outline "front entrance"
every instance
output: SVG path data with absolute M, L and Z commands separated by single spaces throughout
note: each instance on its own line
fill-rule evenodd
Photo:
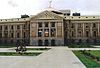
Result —
M 42 40 L 38 40 L 38 45 L 41 46 L 42 46 L 43 42 Z
M 49 41 L 47 40 L 45 40 L 44 43 L 45 46 L 48 46 L 49 45 Z
M 53 38 L 51 41 L 51 46 L 55 46 L 55 40 Z

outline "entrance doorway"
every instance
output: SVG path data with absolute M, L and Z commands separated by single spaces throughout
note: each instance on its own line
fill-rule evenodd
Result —
M 41 46 L 42 46 L 43 43 L 42 40 L 38 40 L 38 45 Z
M 48 46 L 49 45 L 49 41 L 47 40 L 45 40 L 44 43 L 45 46 Z
M 55 46 L 55 40 L 53 38 L 51 41 L 51 46 Z

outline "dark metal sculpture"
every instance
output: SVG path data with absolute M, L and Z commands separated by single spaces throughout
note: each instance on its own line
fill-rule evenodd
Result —
M 17 53 L 21 54 L 26 52 L 27 51 L 26 47 L 27 43 L 26 45 L 25 40 L 18 40 L 16 43 L 17 48 L 15 49 Z

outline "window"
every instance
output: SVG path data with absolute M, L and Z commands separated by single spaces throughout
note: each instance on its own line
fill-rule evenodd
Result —
M 2 30 L 2 26 L 0 26 L 0 30 Z
M 11 29 L 13 29 L 13 25 L 12 24 Z
M 18 32 L 17 34 L 17 38 L 20 38 L 20 34 Z
M 86 24 L 86 28 L 89 28 L 89 24 L 87 22 Z
M 2 37 L 2 33 L 0 31 L 0 39 Z
M 45 22 L 45 27 L 48 27 L 49 23 L 47 22 Z
M 68 24 L 66 23 L 65 22 L 65 27 L 68 28 Z
M 49 45 L 49 41 L 47 40 L 45 40 L 44 43 L 45 46 Z
M 5 32 L 4 35 L 5 38 L 8 38 L 8 33 Z
M 23 28 L 24 29 L 26 29 L 26 25 L 24 23 Z
M 45 37 L 49 37 L 49 29 L 44 29 L 44 35 Z
M 26 37 L 26 33 L 24 31 L 23 37 L 25 38 Z
M 11 38 L 15 37 L 14 36 L 12 32 L 11 34 Z
M 38 22 L 38 27 L 42 27 L 42 22 Z
M 51 46 L 55 46 L 55 40 L 53 38 L 51 41 Z
M 74 24 L 72 22 L 71 27 L 72 28 L 74 28 Z
M 86 37 L 89 37 L 89 31 L 86 31 Z
M 13 43 L 15 42 L 12 40 L 10 40 L 11 45 Z
M 20 25 L 17 25 L 17 29 L 20 29 Z
M 55 29 L 51 29 L 51 37 L 55 37 L 56 35 L 56 30 Z
M 43 42 L 41 41 L 43 40 L 38 40 L 38 45 L 41 46 Z
M 73 30 L 71 35 L 72 35 L 73 38 L 74 36 L 74 32 Z
M 82 26 L 82 24 L 80 22 L 78 25 L 78 28 L 81 28 Z
M 96 27 L 96 23 L 93 23 L 93 27 Z
M 38 37 L 42 37 L 42 29 L 38 29 Z
M 3 28 L 6 30 L 9 28 L 6 26 Z
M 51 22 L 51 27 L 55 27 L 55 22 Z
M 78 33 L 78 37 L 81 37 L 82 36 L 82 32 L 80 30 Z
M 93 37 L 96 37 L 96 31 L 93 31 Z

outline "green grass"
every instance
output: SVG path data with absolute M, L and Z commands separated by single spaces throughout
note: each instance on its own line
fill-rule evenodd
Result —
M 15 52 L 0 52 L 0 56 L 36 56 L 42 53 L 31 53 L 33 52 L 28 53 L 24 53 L 20 54 Z
M 67 46 L 70 48 L 95 48 L 93 46 L 89 45 L 81 45 L 83 44 L 79 45 L 74 44 Z
M 92 51 L 94 50 L 90 51 L 91 54 L 96 56 L 99 57 L 100 57 L 100 50 Z
M 87 68 L 100 68 L 100 63 L 98 63 L 90 58 L 87 57 L 83 54 L 78 51 L 73 51 L 78 58 L 83 62 L 83 65 L 84 63 Z M 98 51 L 94 52 L 96 51 L 91 52 L 94 53 L 95 52 L 96 54 L 100 52 L 100 51 Z M 99 58 L 100 56 L 100 55 L 99 53 Z
M 50 48 L 27 48 L 27 50 L 48 50 L 52 48 Z

